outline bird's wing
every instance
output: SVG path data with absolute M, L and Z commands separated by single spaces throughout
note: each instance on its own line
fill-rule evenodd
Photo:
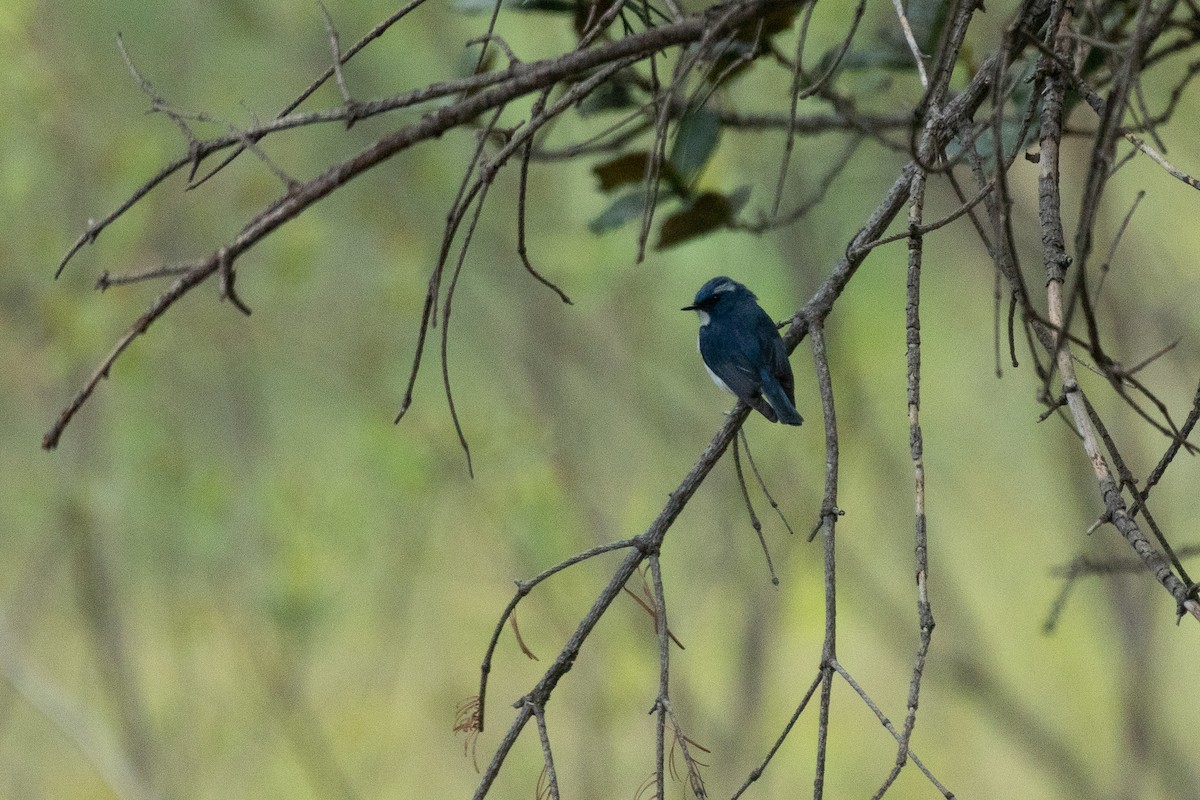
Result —
M 758 352 L 762 363 L 768 365 L 771 374 L 779 383 L 794 406 L 794 379 L 786 348 L 772 319 L 759 306 L 755 324 Z
M 715 322 L 701 328 L 700 339 L 701 353 L 708 368 L 740 399 L 747 401 L 759 394 L 761 389 L 761 379 L 756 364 L 760 347 L 753 333 L 726 326 L 717 328 Z
M 773 375 L 784 390 L 787 397 L 794 406 L 794 375 L 788 357 L 787 351 L 782 339 L 775 331 L 770 346 L 770 361 Z

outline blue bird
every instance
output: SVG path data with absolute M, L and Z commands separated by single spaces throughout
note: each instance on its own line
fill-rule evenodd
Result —
M 756 296 L 743 285 L 725 276 L 710 279 L 700 288 L 692 304 L 680 310 L 695 310 L 700 320 L 698 348 L 710 376 L 719 387 L 731 393 L 772 422 L 779 421 L 789 425 L 801 425 L 803 421 L 795 407 L 793 375 L 785 346 L 773 321 L 758 304 Z

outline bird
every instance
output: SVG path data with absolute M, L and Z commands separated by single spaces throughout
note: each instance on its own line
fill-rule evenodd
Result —
M 717 276 L 706 282 L 696 294 L 693 303 L 680 310 L 695 311 L 699 318 L 698 348 L 707 371 L 717 386 L 733 394 L 741 401 L 759 412 L 770 421 L 799 426 L 804 421 L 795 406 L 793 374 L 784 344 L 773 321 L 759 305 L 756 297 L 746 286 L 726 276 Z

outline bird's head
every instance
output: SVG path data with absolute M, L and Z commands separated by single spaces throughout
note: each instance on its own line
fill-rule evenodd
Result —
M 700 319 L 701 326 L 708 324 L 713 315 L 719 315 L 736 307 L 748 300 L 754 303 L 755 295 L 742 284 L 724 276 L 718 276 L 705 283 L 697 293 L 692 304 L 681 309 L 695 311 Z

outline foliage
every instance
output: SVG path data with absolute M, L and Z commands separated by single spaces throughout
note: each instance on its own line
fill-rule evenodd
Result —
M 1167 692 L 1186 664 L 1198 606 L 1185 563 L 1191 429 L 1200 413 L 1193 348 L 1167 346 L 1196 332 L 1184 299 L 1194 279 L 1156 248 L 1187 247 L 1188 227 L 1164 237 L 1132 198 L 1145 187 L 1160 213 L 1195 203 L 1185 133 L 1196 29 L 1190 4 L 1022 2 L 1009 9 L 917 0 L 901 7 L 740 0 L 702 9 L 643 3 L 459 3 L 453 13 L 414 3 L 380 23 L 254 5 L 194 32 L 156 9 L 123 10 L 123 55 L 141 95 L 185 142 L 145 144 L 145 125 L 124 106 L 109 120 L 73 121 L 70 70 L 39 71 L 32 47 L 18 75 L 55 75 L 57 140 L 26 120 L 12 176 L 70 154 L 40 218 L 93 214 L 101 188 L 142 186 L 88 224 L 61 264 L 62 290 L 5 288 L 10 363 L 28 376 L 10 402 L 23 441 L 114 319 L 133 319 L 46 436 L 56 461 L 6 467 L 13 519 L 3 669 L 18 701 L 14 740 L 49 731 L 79 751 L 60 775 L 37 774 L 56 758 L 13 756 L 19 781 L 56 796 L 85 776 L 122 796 L 268 794 L 356 795 L 414 783 L 465 793 L 470 771 L 413 752 L 453 724 L 480 756 L 477 795 L 502 793 L 499 780 L 549 796 L 630 796 L 678 781 L 693 794 L 792 793 L 806 784 L 831 794 L 961 792 L 991 796 L 1127 794 L 1175 796 L 1196 782 Z M 773 312 L 801 294 L 784 334 L 813 357 L 795 360 L 808 427 L 797 436 L 753 426 L 755 465 L 736 408 L 680 482 L 708 406 L 684 324 L 661 321 L 717 272 L 746 276 Z M 321 78 L 288 101 L 274 79 L 250 86 L 277 25 L 320 42 L 294 61 Z M 1083 666 L 1120 661 L 1122 683 L 1154 695 L 1135 704 Z M 95 19 L 50 31 L 57 54 L 94 39 Z M 102 301 L 72 301 L 94 247 Z M 431 346 L 439 354 L 447 423 L 421 361 Z M 744 529 L 754 528 L 783 580 L 773 591 Z M 818 752 L 815 767 L 770 744 L 808 736 Z M 478 478 L 468 483 L 446 440 L 451 423 Z M 47 297 L 47 321 L 16 316 L 32 296 Z M 1048 610 L 1059 637 L 1041 641 L 1029 621 Z M 229 310 L 181 300 L 208 284 Z M 1113 731 L 1103 753 L 1070 729 Z M 1140 765 L 1131 778 L 1103 772 L 1115 755 Z M 1044 565 L 1065 562 L 1058 602 Z M 1063 725 L 1048 709 L 1070 708 L 1088 724 Z M 751 501 L 761 496 L 782 514 L 760 520 Z M 931 732 L 966 726 L 974 735 L 947 742 Z M 513 575 L 533 575 L 501 612 Z M 397 404 L 404 421 L 393 433 L 380 412 Z M 709 474 L 734 443 L 732 474 Z M 235 705 L 263 708 L 230 726 Z M 623 265 L 631 238 L 642 270 Z M 46 241 L 22 260 L 46 264 Z M 396 766 L 394 740 L 413 758 Z

